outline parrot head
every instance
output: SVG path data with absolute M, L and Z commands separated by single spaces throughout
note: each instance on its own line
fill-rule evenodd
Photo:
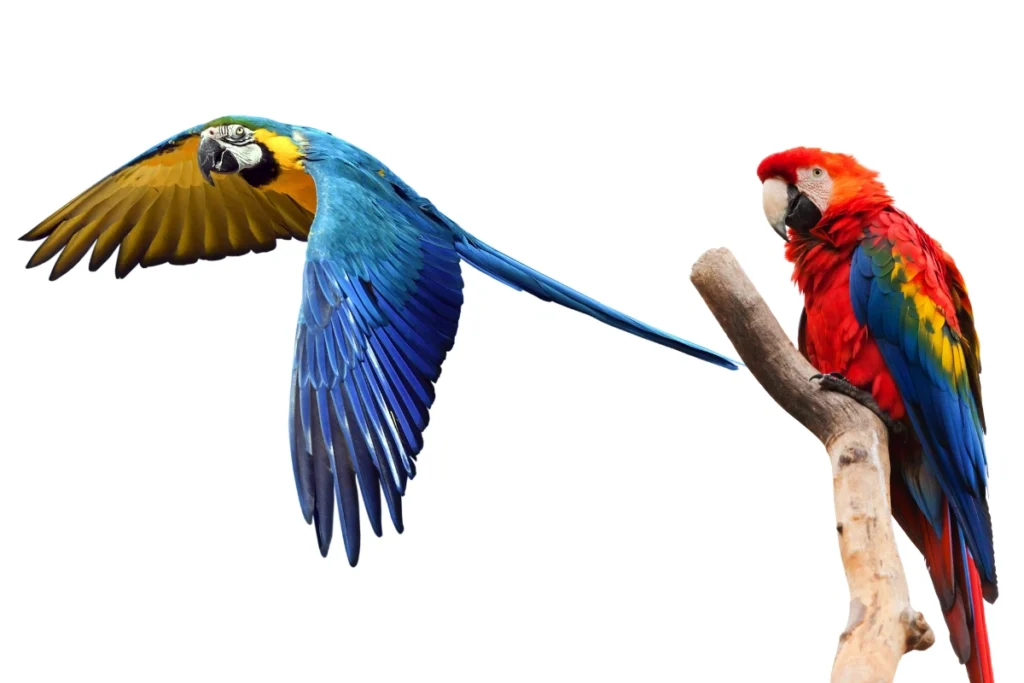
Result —
M 200 137 L 197 156 L 200 170 L 206 181 L 213 185 L 212 173 L 228 174 L 237 173 L 253 186 L 261 186 L 274 179 L 283 170 L 301 169 L 303 155 L 292 127 L 269 120 L 243 117 L 222 117 L 200 127 Z
M 849 239 L 856 240 L 856 235 L 847 235 L 841 219 L 888 206 L 892 201 L 881 182 L 877 181 L 877 173 L 860 165 L 852 156 L 827 152 L 814 148 L 799 147 L 775 154 L 764 159 L 758 167 L 758 175 L 763 184 L 763 206 L 766 217 L 776 232 L 784 239 L 825 241 L 837 246 Z

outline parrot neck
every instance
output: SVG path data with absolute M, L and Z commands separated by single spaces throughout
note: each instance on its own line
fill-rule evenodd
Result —
M 864 237 L 866 229 L 881 212 L 894 211 L 892 199 L 881 182 L 872 173 L 862 169 L 859 173 L 836 174 L 828 207 L 818 225 L 807 232 L 790 231 L 791 240 L 786 244 L 786 257 L 794 266 L 793 279 L 805 296 L 812 296 L 816 292 L 833 285 L 838 277 L 847 277 L 853 253 Z
M 807 233 L 791 232 L 791 239 L 786 245 L 786 258 L 795 265 L 792 278 L 804 296 L 812 296 L 818 291 L 832 286 L 837 275 L 847 274 L 854 250 L 858 247 L 873 219 L 881 212 L 893 210 L 889 204 L 879 206 L 873 206 L 869 209 L 831 217 L 827 216 L 820 224 Z

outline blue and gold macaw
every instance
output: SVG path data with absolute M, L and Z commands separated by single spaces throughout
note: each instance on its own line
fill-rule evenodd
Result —
M 252 117 L 225 117 L 180 133 L 159 144 L 93 185 L 22 238 L 43 241 L 27 265 L 33 268 L 57 256 L 49 279 L 62 277 L 92 249 L 88 268 L 96 270 L 117 251 L 115 275 L 122 279 L 137 266 L 190 263 L 273 249 L 277 239 L 308 239 L 292 379 L 289 426 L 293 468 L 303 517 L 315 526 L 321 553 L 326 556 L 331 541 L 335 500 L 349 564 L 356 565 L 360 548 L 359 491 L 374 534 L 382 535 L 381 491 L 397 532 L 403 529 L 401 498 L 415 466 L 441 366 L 455 338 L 462 301 L 461 259 L 511 287 L 591 316 L 614 327 L 725 368 L 737 368 L 730 359 L 636 321 L 504 255 L 465 232 L 372 156 L 325 132 Z

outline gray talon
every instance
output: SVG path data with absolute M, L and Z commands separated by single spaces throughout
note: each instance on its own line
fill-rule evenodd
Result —
M 885 411 L 879 405 L 872 395 L 868 392 L 858 388 L 840 373 L 819 373 L 812 376 L 810 380 L 819 382 L 819 386 L 824 390 L 839 393 L 851 398 L 870 410 L 879 417 L 892 433 L 899 434 L 904 431 L 904 427 L 901 423 L 896 421 Z

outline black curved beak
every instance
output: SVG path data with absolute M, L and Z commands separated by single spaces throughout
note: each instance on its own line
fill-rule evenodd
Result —
M 200 170 L 205 180 L 212 186 L 214 183 L 211 176 L 211 172 L 230 173 L 238 171 L 240 167 L 237 160 L 227 147 L 212 137 L 203 136 L 198 149 L 198 161 Z
M 793 185 L 789 185 L 787 189 L 788 202 L 787 213 L 785 220 L 785 224 L 798 232 L 806 233 L 816 226 L 822 217 L 821 212 L 813 202 Z
M 821 220 L 822 215 L 817 206 L 794 185 L 777 178 L 771 178 L 764 181 L 763 196 L 765 214 L 773 228 L 784 240 L 788 241 L 787 226 L 800 233 L 807 233 Z

